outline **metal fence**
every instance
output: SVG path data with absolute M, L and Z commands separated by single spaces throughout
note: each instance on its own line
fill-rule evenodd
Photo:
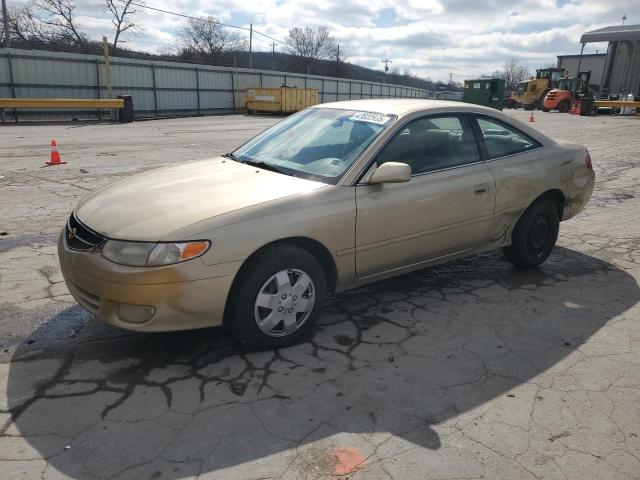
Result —
M 113 57 L 111 61 L 111 78 L 113 95 L 132 95 L 134 105 L 134 114 L 136 118 L 187 115 L 201 115 L 236 112 L 244 109 L 244 93 L 247 88 L 288 86 L 302 88 L 318 88 L 320 103 L 342 100 L 369 98 L 427 98 L 433 95 L 429 91 L 410 87 L 355 80 L 263 70 L 240 69 L 206 65 L 143 60 Z M 16 49 L 0 49 L 0 97 L 19 98 L 107 98 L 107 86 L 103 56 Z M 34 119 L 95 118 L 100 116 L 100 111 L 57 111 L 49 109 L 28 110 L 24 109 L 12 113 L 15 119 Z

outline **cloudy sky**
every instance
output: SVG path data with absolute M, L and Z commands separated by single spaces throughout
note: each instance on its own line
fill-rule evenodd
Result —
M 290 26 L 327 26 L 340 44 L 341 50 L 349 61 L 376 69 L 381 68 L 380 59 L 388 58 L 401 69 L 407 68 L 417 75 L 438 80 L 448 80 L 449 72 L 458 81 L 494 71 L 512 56 L 534 69 L 555 62 L 556 55 L 579 53 L 579 39 L 582 32 L 606 26 L 621 24 L 623 15 L 627 15 L 627 24 L 640 24 L 640 0 L 145 0 L 147 5 L 190 15 L 210 15 L 230 24 L 248 26 L 252 22 L 255 29 L 284 41 Z M 136 16 L 145 29 L 142 35 L 126 35 L 129 47 L 154 52 L 175 42 L 175 35 L 185 22 L 182 18 L 146 10 Z M 112 30 L 108 16 L 104 13 L 101 0 L 75 0 L 80 25 L 91 37 L 112 36 Z M 255 36 L 255 49 L 270 50 L 270 40 Z M 606 45 L 590 44 L 584 51 L 590 53 L 606 50 Z M 23 0 L 8 0 L 9 5 L 19 5 Z

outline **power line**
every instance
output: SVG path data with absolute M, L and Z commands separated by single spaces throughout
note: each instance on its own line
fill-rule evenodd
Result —
M 141 8 L 179 17 L 209 23 L 214 25 L 218 25 L 230 28 L 242 30 L 249 32 L 250 34 L 256 34 L 271 40 L 272 52 L 272 58 L 275 53 L 275 43 L 287 46 L 290 44 L 253 29 L 252 24 L 249 28 L 216 21 L 205 18 L 193 16 L 163 9 L 132 1 L 128 2 L 128 0 L 116 0 L 122 3 L 128 3 L 135 6 Z M 389 68 L 388 64 L 393 63 L 390 59 L 385 59 L 380 62 L 385 64 L 385 74 L 388 72 Z M 339 44 L 337 61 L 339 62 Z
M 243 30 L 257 34 L 283 45 L 287 45 L 287 43 L 251 28 L 228 24 L 221 22 L 210 20 L 206 18 L 197 17 L 154 7 L 145 4 L 133 2 L 129 4 L 142 8 L 155 11 L 166 14 L 199 21 L 231 28 Z M 122 3 L 127 3 L 127 0 L 117 0 Z

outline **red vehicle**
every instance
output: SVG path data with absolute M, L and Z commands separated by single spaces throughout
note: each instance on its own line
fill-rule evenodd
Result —
M 558 87 L 549 91 L 545 97 L 543 104 L 543 111 L 547 112 L 551 110 L 557 110 L 562 113 L 566 113 L 570 110 L 572 102 L 580 94 L 587 93 L 589 89 L 590 71 L 586 72 L 579 72 L 578 77 L 572 78 L 564 78 L 559 80 Z

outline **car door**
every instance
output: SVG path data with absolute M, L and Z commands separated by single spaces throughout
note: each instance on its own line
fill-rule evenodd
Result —
M 496 182 L 496 220 L 506 226 L 512 225 L 519 216 L 536 198 L 553 184 L 554 179 L 565 181 L 570 180 L 573 174 L 571 158 L 551 154 L 541 155 L 540 150 L 542 146 L 538 141 L 511 125 L 492 117 L 477 115 L 475 119 L 481 141 L 480 148 Z
M 412 169 L 412 176 L 409 182 L 371 185 L 362 184 L 356 185 L 356 275 L 361 278 L 471 250 L 485 240 L 488 234 L 489 220 L 494 213 L 495 193 L 494 179 L 487 165 L 482 161 L 470 121 L 463 115 L 439 115 L 419 118 L 400 128 L 398 132 L 380 151 L 374 159 L 378 165 L 387 162 L 400 162 L 409 164 Z

